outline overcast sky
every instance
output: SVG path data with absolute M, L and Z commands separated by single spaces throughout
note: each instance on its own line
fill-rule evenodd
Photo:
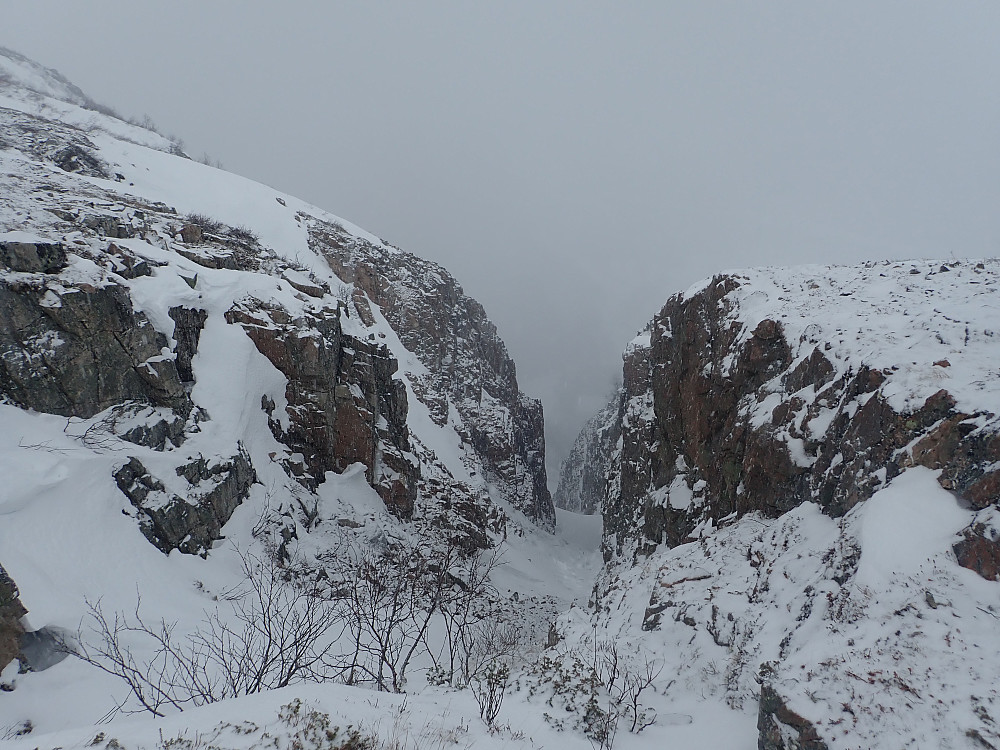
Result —
M 309 200 L 416 254 L 441 262 L 484 304 L 516 360 L 521 388 L 545 404 L 551 473 L 583 422 L 604 403 L 620 370 L 620 350 L 672 294 L 719 270 L 747 265 L 851 262 L 871 258 L 995 256 L 1000 253 L 1000 2 L 539 2 L 172 2 L 0 0 L 0 43 L 61 71 L 93 98 L 131 116 L 149 115 L 165 132 L 182 137 L 191 156 L 209 155 L 229 169 Z

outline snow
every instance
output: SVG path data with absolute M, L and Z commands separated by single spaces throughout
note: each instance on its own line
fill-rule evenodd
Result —
M 856 266 L 808 266 L 728 271 L 741 285 L 725 297 L 735 308 L 731 315 L 743 325 L 746 338 L 763 319 L 780 321 L 795 358 L 808 356 L 818 341 L 830 341 L 833 348 L 821 352 L 833 362 L 838 374 L 864 365 L 884 372 L 888 379 L 882 390 L 892 408 L 901 413 L 920 407 L 928 397 L 945 387 L 956 400 L 958 409 L 972 413 L 983 409 L 1000 415 L 1000 373 L 994 365 L 1000 358 L 1000 332 L 989 322 L 1000 317 L 1000 259 L 963 259 L 872 262 Z
M 570 546 L 585 552 L 595 552 L 599 549 L 603 527 L 601 514 L 583 514 L 561 509 L 556 509 L 558 535 Z
M 935 481 L 935 473 L 922 467 L 915 467 L 907 471 L 866 503 L 860 513 L 861 519 L 860 539 L 863 552 L 859 562 L 857 582 L 872 586 L 884 585 L 897 576 L 917 575 L 933 556 L 948 545 L 969 522 L 969 513 L 961 509 L 955 498 Z
M 634 653 L 661 660 L 677 684 L 662 692 L 657 711 L 673 711 L 674 701 L 700 694 L 703 719 L 714 725 L 734 712 L 748 721 L 755 715 L 759 679 L 766 661 L 774 666 L 771 681 L 790 702 L 789 707 L 813 723 L 831 750 L 883 746 L 891 736 L 891 746 L 981 748 L 966 733 L 974 731 L 992 743 L 996 738 L 993 721 L 1000 703 L 1000 657 L 992 647 L 1000 604 L 1000 586 L 958 566 L 951 548 L 962 530 L 977 517 L 938 485 L 934 471 L 918 467 L 906 471 L 839 521 L 825 516 L 809 502 L 772 521 L 752 514 L 701 533 L 699 541 L 655 552 L 636 566 L 612 564 L 601 573 L 600 628 Z M 589 622 L 564 615 L 559 625 L 584 640 Z M 662 610 L 652 627 L 649 612 Z M 735 747 L 746 734 L 732 738 Z
M 34 233 L 15 230 L 11 231 L 0 232 L 0 242 L 23 243 L 31 244 L 46 243 L 50 241 Z

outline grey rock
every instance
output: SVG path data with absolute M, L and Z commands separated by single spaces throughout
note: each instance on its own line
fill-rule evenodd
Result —
M 135 401 L 170 407 L 185 413 L 190 409 L 190 402 L 182 385 L 173 358 L 162 356 L 167 339 L 156 331 L 143 313 L 134 311 L 126 289 L 113 283 L 99 286 L 61 284 L 58 294 L 40 282 L 15 282 L 0 280 L 0 392 L 16 405 L 43 412 L 88 418 L 118 403 Z
M 104 177 L 108 176 L 99 159 L 87 149 L 77 143 L 72 143 L 55 153 L 52 160 L 59 168 L 67 172 L 78 172 L 93 176 Z
M 175 348 L 177 372 L 182 382 L 194 382 L 194 377 L 191 365 L 191 361 L 197 350 L 201 332 L 207 319 L 207 311 L 177 306 L 169 309 L 168 314 L 175 322 L 173 337 L 177 343 Z
M 32 273 L 56 273 L 66 267 L 68 262 L 66 252 L 62 245 L 57 243 L 0 242 L 0 264 L 13 271 Z
M 237 454 L 225 461 L 210 463 L 202 457 L 176 468 L 177 475 L 188 481 L 188 491 L 182 496 L 166 492 L 163 482 L 153 476 L 137 458 L 133 457 L 113 474 L 117 485 L 142 515 L 140 530 L 152 544 L 166 554 L 175 548 L 184 553 L 206 555 L 237 507 L 245 500 L 256 477 L 248 454 L 240 443 Z
M 478 302 L 467 296 L 454 278 L 443 267 L 397 249 L 360 240 L 334 224 L 314 221 L 310 226 L 310 246 L 325 258 L 338 277 L 363 291 L 376 304 L 404 344 L 430 372 L 428 378 L 410 378 L 415 393 L 440 426 L 448 422 L 449 399 L 459 413 L 468 433 L 462 437 L 472 444 L 482 463 L 489 482 L 502 497 L 542 526 L 552 526 L 555 516 L 546 478 L 542 403 L 519 392 L 514 363 L 497 331 Z M 371 315 L 365 304 L 354 305 L 363 321 Z
M 552 499 L 556 507 L 583 514 L 599 513 L 605 496 L 607 477 L 614 449 L 620 436 L 621 426 L 617 418 L 621 407 L 621 391 L 611 399 L 608 405 L 586 423 L 561 467 L 558 487 Z
M 69 636 L 61 629 L 44 627 L 36 631 L 25 632 L 21 639 L 21 660 L 23 665 L 32 672 L 38 672 L 43 671 L 63 661 L 70 653 L 67 642 Z
M 203 239 L 203 232 L 201 227 L 194 223 L 190 223 L 183 226 L 180 231 L 181 238 L 184 243 L 192 245 L 201 243 Z

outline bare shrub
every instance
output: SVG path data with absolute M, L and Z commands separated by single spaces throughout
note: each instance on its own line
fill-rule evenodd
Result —
M 186 216 L 185 219 L 187 223 L 196 225 L 202 229 L 204 233 L 219 235 L 226 234 L 227 228 L 225 224 L 213 218 L 203 214 L 195 213 Z
M 438 653 L 428 645 L 428 650 L 435 665 L 447 682 L 461 686 L 469 683 L 483 667 L 501 658 L 510 659 L 519 646 L 517 630 L 512 624 L 505 622 L 500 611 L 498 594 L 491 581 L 492 574 L 502 564 L 501 553 L 497 550 L 480 550 L 466 557 L 456 556 L 455 564 L 448 580 L 449 587 L 440 600 L 440 613 L 444 627 L 444 640 Z
M 377 737 L 353 726 L 341 727 L 332 723 L 329 714 L 296 699 L 280 707 L 276 722 L 263 726 L 247 721 L 236 724 L 221 722 L 211 729 L 190 733 L 185 729 L 175 736 L 165 737 L 161 729 L 157 750 L 227 750 L 242 747 L 260 748 L 265 747 L 275 750 L 375 750 L 380 747 Z
M 440 549 L 428 544 L 418 543 L 398 547 L 380 554 L 369 551 L 358 554 L 345 578 L 348 582 L 344 595 L 349 614 L 347 626 L 350 633 L 351 653 L 344 666 L 347 683 L 370 681 L 381 691 L 402 692 L 406 679 L 406 674 L 415 654 L 425 646 L 428 628 L 440 609 L 451 582 L 449 570 L 457 551 L 451 547 Z
M 176 623 L 146 621 L 141 614 L 141 600 L 131 615 L 105 613 L 100 602 L 88 602 L 91 643 L 81 637 L 77 655 L 92 665 L 123 680 L 142 709 L 161 717 L 165 708 L 178 710 L 305 681 L 320 681 L 337 676 L 329 671 L 327 657 L 345 625 L 336 602 L 323 597 L 312 582 L 293 576 L 271 556 L 240 553 L 246 580 L 242 588 L 226 596 L 231 608 L 226 617 L 218 609 L 206 613 L 202 624 L 185 638 L 175 635 Z M 141 644 L 147 656 L 137 658 L 129 643 Z
M 417 655 L 425 652 L 447 675 L 447 683 L 473 685 L 487 724 L 494 722 L 509 678 L 509 667 L 518 646 L 517 628 L 499 618 L 498 596 L 489 579 L 500 559 L 496 552 L 465 555 L 457 546 L 420 541 L 396 543 L 379 552 L 347 544 L 308 563 L 280 546 L 262 555 L 240 552 L 245 580 L 239 588 L 222 596 L 219 606 L 205 613 L 199 626 L 187 634 L 178 634 L 176 622 L 146 620 L 139 601 L 131 614 L 105 612 L 100 601 L 89 603 L 89 630 L 76 653 L 87 662 L 125 682 L 132 702 L 154 715 L 307 681 L 339 680 L 348 684 L 367 684 L 381 691 L 402 692 Z M 441 638 L 429 636 L 434 622 Z
M 510 672 L 509 666 L 499 660 L 495 660 L 486 665 L 469 683 L 471 689 L 480 709 L 480 715 L 487 726 L 493 727 L 509 684 Z
M 661 662 L 644 657 L 640 663 L 624 657 L 614 642 L 598 640 L 596 631 L 592 648 L 588 650 L 570 649 L 554 655 L 545 654 L 533 670 L 539 682 L 529 691 L 533 694 L 541 689 L 551 691 L 550 704 L 557 699 L 565 710 L 578 716 L 575 726 L 585 734 L 595 747 L 607 750 L 613 747 L 620 725 L 637 734 L 655 722 L 656 714 L 653 709 L 643 705 L 642 699 L 647 690 L 653 688 L 663 669 Z
M 242 225 L 229 228 L 227 234 L 230 238 L 242 243 L 249 245 L 259 244 L 259 235 L 248 227 Z

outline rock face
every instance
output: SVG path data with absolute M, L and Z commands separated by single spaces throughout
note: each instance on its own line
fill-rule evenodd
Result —
M 191 360 L 197 352 L 200 335 L 207 318 L 207 313 L 203 310 L 176 306 L 169 309 L 169 314 L 175 323 L 173 336 L 176 341 L 176 365 L 179 378 L 183 382 L 193 382 L 195 378 L 193 373 Z
M 1 565 L 0 568 L 0 672 L 16 658 L 21 654 L 21 639 L 24 633 L 24 629 L 20 621 L 27 611 L 19 600 L 17 586 Z
M 991 581 L 1000 581 L 1000 527 L 997 507 L 992 507 L 984 512 L 979 513 L 971 525 L 963 531 L 961 539 L 952 547 L 959 565 L 975 572 L 985 579 Z
M 618 415 L 621 408 L 621 391 L 606 406 L 586 423 L 561 467 L 558 487 L 553 497 L 554 506 L 578 513 L 589 514 L 599 513 L 605 496 L 608 470 L 614 450 L 621 436 L 621 426 L 618 420 Z
M 67 257 L 64 249 L 60 243 L 42 243 L 9 241 L 0 243 L 0 264 L 13 271 L 29 273 L 56 273 L 67 265 Z
M 126 287 L 113 283 L 67 283 L 65 279 L 39 274 L 0 274 L 0 392 L 20 407 L 67 416 L 88 418 L 112 406 L 133 400 L 186 411 L 189 405 L 172 356 L 164 356 L 167 339 L 152 326 L 144 313 L 135 313 Z
M 950 294 L 991 294 L 998 269 L 955 266 L 948 276 L 934 273 L 939 263 L 924 269 L 918 281 L 897 263 L 823 274 L 797 271 L 779 287 L 771 278 L 719 276 L 698 292 L 672 298 L 625 354 L 622 408 L 617 415 L 623 439 L 610 464 L 605 511 L 606 555 L 621 551 L 630 538 L 641 547 L 682 544 L 698 525 L 756 511 L 774 518 L 808 500 L 818 502 L 831 516 L 843 515 L 909 466 L 921 465 L 941 471 L 940 484 L 981 509 L 997 501 L 1000 484 L 1000 426 L 991 399 L 979 397 L 978 375 L 984 356 L 972 342 L 977 335 L 985 346 L 995 346 L 992 333 L 961 308 L 962 318 L 928 310 L 929 330 L 919 329 L 928 351 L 907 349 L 908 303 L 937 309 Z M 822 299 L 834 284 L 842 314 L 844 326 L 823 326 Z M 892 326 L 900 343 L 881 346 L 873 331 Z M 802 308 L 791 314 L 785 301 L 798 293 Z M 879 285 L 885 308 L 872 310 Z M 942 354 L 964 361 L 959 373 Z M 948 280 L 938 287 L 935 274 Z
M 902 744 L 995 746 L 996 664 L 990 651 L 962 689 L 965 714 L 948 705 L 965 652 L 997 627 L 993 601 L 961 566 L 992 582 L 1000 578 L 1000 338 L 989 315 L 1000 295 L 1000 262 L 880 263 L 840 268 L 763 269 L 721 276 L 670 300 L 624 353 L 622 395 L 611 432 L 620 436 L 605 467 L 603 566 L 595 591 L 597 620 L 672 656 L 682 690 L 715 690 L 737 709 L 758 703 L 758 746 L 764 750 L 824 750 L 828 747 L 876 747 L 890 737 Z M 946 638 L 924 638 L 934 622 L 945 625 Z M 624 624 L 620 612 L 642 612 L 641 624 Z M 949 628 L 953 619 L 963 620 L 961 632 Z
M 500 496 L 539 524 L 552 525 L 555 516 L 545 477 L 544 430 L 541 402 L 524 396 L 518 389 L 515 367 L 495 328 L 479 303 L 465 295 L 459 283 L 442 267 L 386 245 L 379 245 L 351 235 L 332 223 L 310 222 L 310 245 L 325 258 L 335 273 L 377 305 L 405 346 L 416 355 L 427 370 L 425 377 L 411 377 L 412 388 L 438 425 L 457 424 L 464 438 L 472 444 L 490 483 Z M 359 316 L 367 314 L 362 301 Z
M 175 469 L 176 476 L 184 480 L 185 484 L 171 483 L 179 492 L 169 491 L 163 481 L 152 475 L 138 459 L 133 457 L 115 473 L 114 478 L 119 488 L 141 514 L 140 529 L 150 542 L 166 554 L 175 549 L 188 554 L 206 554 L 220 535 L 221 530 L 238 506 L 245 500 L 256 477 L 246 452 L 240 444 L 240 451 L 230 459 L 210 463 L 202 456 Z
M 343 335 L 340 323 L 340 306 L 293 320 L 283 308 L 245 301 L 226 313 L 227 322 L 240 324 L 260 352 L 289 380 L 285 390 L 289 423 L 286 429 L 274 415 L 274 404 L 265 404 L 272 433 L 294 452 L 303 454 L 305 466 L 302 471 L 292 470 L 307 486 L 317 487 L 327 471 L 341 472 L 354 463 L 365 464 L 368 480 L 395 514 L 402 518 L 411 518 L 416 500 L 420 467 L 409 457 L 411 448 L 407 424 L 407 398 L 404 383 L 393 378 L 398 366 L 386 347 Z
M 18 449 L 42 451 L 54 440 L 72 441 L 66 451 L 89 451 L 104 473 L 105 506 L 135 518 L 142 534 L 161 551 L 207 555 L 240 505 L 264 519 L 253 527 L 291 539 L 334 518 L 374 545 L 402 522 L 469 553 L 502 542 L 511 521 L 551 526 L 555 516 L 545 481 L 542 405 L 519 392 L 512 360 L 485 312 L 444 269 L 398 250 L 328 214 L 273 190 L 179 158 L 164 168 L 164 154 L 178 155 L 179 148 L 159 135 L 109 116 L 59 75 L 1 49 L 0 192 L 6 197 L 0 208 L 0 407 L 65 418 L 35 420 L 56 431 Z M 238 195 L 225 217 L 190 211 L 192 194 Z M 372 510 L 351 483 L 359 465 L 383 504 Z M 171 187 L 156 186 L 156 174 L 168 167 Z

